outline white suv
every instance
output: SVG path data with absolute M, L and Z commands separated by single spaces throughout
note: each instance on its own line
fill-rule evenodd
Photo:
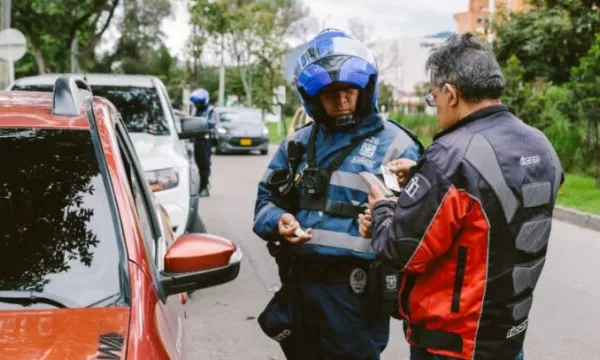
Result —
M 130 75 L 88 74 L 83 77 L 91 87 L 94 95 L 106 98 L 113 103 L 122 117 L 139 158 L 147 179 L 156 196 L 167 211 L 177 236 L 187 232 L 207 232 L 198 213 L 199 174 L 188 141 L 178 138 L 181 127 L 180 119 L 174 114 L 165 86 L 158 78 L 152 76 Z M 42 91 L 52 91 L 55 81 L 59 74 L 51 74 L 32 77 L 20 78 L 10 85 L 7 90 Z

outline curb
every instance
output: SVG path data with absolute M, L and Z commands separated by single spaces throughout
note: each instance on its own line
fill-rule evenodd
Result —
M 595 215 L 583 212 L 562 206 L 556 205 L 553 214 L 553 219 L 564 221 L 572 224 L 590 229 L 596 231 L 600 231 L 600 216 Z

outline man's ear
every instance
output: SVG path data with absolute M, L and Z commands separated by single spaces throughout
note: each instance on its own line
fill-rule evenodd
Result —
M 445 84 L 446 91 L 448 92 L 448 99 L 450 107 L 454 107 L 458 106 L 459 102 L 459 95 L 458 90 L 454 87 L 447 84 Z

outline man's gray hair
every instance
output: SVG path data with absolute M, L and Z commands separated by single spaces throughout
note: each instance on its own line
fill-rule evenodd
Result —
M 426 69 L 430 74 L 432 85 L 441 86 L 447 83 L 456 87 L 459 91 L 462 98 L 469 103 L 475 103 L 487 99 L 499 99 L 503 92 L 505 83 L 501 68 L 490 46 L 478 40 L 470 33 L 459 35 L 454 35 L 448 39 L 439 47 L 433 50 L 426 63 Z

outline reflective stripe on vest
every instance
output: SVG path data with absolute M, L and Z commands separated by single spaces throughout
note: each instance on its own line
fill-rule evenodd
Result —
M 393 160 L 398 159 L 407 148 L 411 144 L 415 141 L 403 130 L 400 130 L 392 142 L 389 146 L 383 159 L 382 162 L 384 165 Z
M 342 186 L 354 190 L 361 191 L 366 193 L 370 192 L 368 187 L 360 175 L 356 173 L 341 171 L 333 171 L 330 181 L 330 185 Z
M 371 241 L 362 237 L 352 236 L 346 233 L 318 229 L 314 229 L 311 241 L 306 244 L 312 244 L 328 246 L 346 249 L 364 253 L 373 253 L 373 249 L 371 245 Z

